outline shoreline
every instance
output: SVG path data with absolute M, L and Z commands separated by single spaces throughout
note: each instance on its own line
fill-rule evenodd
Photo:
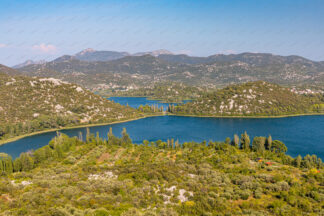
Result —
M 146 115 L 148 116 L 143 116 L 141 117 L 124 120 L 117 121 L 104 123 L 97 123 L 82 125 L 70 126 L 66 127 L 49 129 L 26 134 L 21 135 L 4 140 L 0 140 L 0 146 L 12 142 L 28 137 L 45 133 L 63 130 L 68 130 L 72 129 L 83 128 L 99 126 L 111 125 L 121 123 L 138 120 L 150 117 L 160 116 L 164 116 L 162 115 Z
M 194 117 L 209 118 L 239 118 L 250 119 L 254 118 L 255 119 L 276 118 L 298 117 L 299 116 L 323 116 L 324 114 L 324 113 L 320 113 L 298 114 L 285 115 L 275 116 L 212 116 L 200 115 L 202 116 L 196 115 L 177 114 L 165 113 L 167 114 L 148 115 L 136 118 L 106 123 L 98 123 L 83 125 L 70 126 L 68 127 L 56 128 L 40 131 L 35 132 L 18 136 L 4 140 L 0 140 L 0 146 L 12 142 L 28 137 L 45 133 L 63 130 L 67 130 L 79 128 L 83 128 L 99 126 L 111 125 L 133 121 L 151 117 L 170 116 Z
M 324 115 L 324 113 L 306 113 L 304 114 L 289 114 L 285 115 L 271 116 L 235 116 L 224 116 L 206 115 L 199 115 L 181 114 L 168 114 L 166 115 L 175 116 L 192 117 L 210 118 L 245 118 L 243 119 L 252 118 L 258 119 L 273 118 L 286 118 L 290 117 L 307 116 L 320 116 Z
M 111 96 L 109 97 L 105 96 L 101 96 L 104 97 L 107 99 L 112 100 L 108 98 L 113 97 L 118 97 L 127 98 L 125 97 L 134 98 L 146 98 L 148 100 L 159 101 L 161 103 L 175 103 L 180 104 L 185 103 L 182 101 L 186 100 L 195 100 L 193 99 L 184 99 L 181 101 L 177 102 L 164 102 L 164 99 L 161 99 L 153 98 L 150 96 Z

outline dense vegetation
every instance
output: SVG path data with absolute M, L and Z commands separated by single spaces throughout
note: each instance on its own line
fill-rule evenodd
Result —
M 255 82 L 250 82 L 242 84 L 231 85 L 223 89 L 205 95 L 197 100 L 175 107 L 171 107 L 170 112 L 177 114 L 204 115 L 209 116 L 254 116 L 258 115 L 267 116 L 299 114 L 316 113 L 324 113 L 324 99 L 323 95 L 319 94 L 302 95 L 294 93 L 290 89 L 282 87 L 278 85 L 260 81 Z
M 133 108 L 123 106 L 112 102 L 76 85 L 67 83 L 57 79 L 51 78 L 32 78 L 20 76 L 10 76 L 0 72 L 0 139 L 4 139 L 23 134 L 53 128 L 92 123 L 106 123 L 121 120 L 136 118 L 144 115 Z
M 110 97 L 111 96 L 119 96 L 148 97 L 148 99 L 157 100 L 168 103 L 180 103 L 184 100 L 192 100 L 200 97 L 200 95 L 205 93 L 210 90 L 204 88 L 200 88 L 192 86 L 185 85 L 181 83 L 173 82 L 162 82 L 160 83 L 156 83 L 152 86 L 144 87 L 137 89 L 125 91 L 112 90 L 104 90 L 98 91 L 99 95 Z
M 181 144 L 174 140 L 150 142 L 145 140 L 142 145 L 133 144 L 125 129 L 119 139 L 110 130 L 106 141 L 90 134 L 70 138 L 61 133 L 47 145 L 35 151 L 24 153 L 13 161 L 7 154 L 0 154 L 0 168 L 1 172 L 0 187 L 0 215 L 138 215 L 292 215 L 323 215 L 324 189 L 323 162 L 314 155 L 294 158 L 284 154 L 287 149 L 283 143 L 277 140 L 272 141 L 271 137 L 255 137 L 251 143 L 247 133 L 242 134 L 239 138 L 236 134 L 233 139 L 228 138 L 223 142 L 196 143 L 188 142 Z

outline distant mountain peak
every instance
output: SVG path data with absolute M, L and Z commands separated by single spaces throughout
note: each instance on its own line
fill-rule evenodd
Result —
M 88 49 L 85 49 L 80 52 L 76 54 L 76 56 L 80 55 L 84 55 L 90 53 L 96 52 L 97 51 L 91 48 L 86 48 Z
M 51 61 L 56 63 L 60 62 L 64 62 L 69 61 L 74 59 L 74 56 L 66 55 L 64 55 L 60 57 L 55 59 L 56 60 Z
M 26 61 L 20 64 L 18 64 L 12 67 L 15 68 L 22 68 L 22 67 L 34 64 L 43 64 L 47 62 L 44 60 L 35 61 L 33 60 L 26 60 Z

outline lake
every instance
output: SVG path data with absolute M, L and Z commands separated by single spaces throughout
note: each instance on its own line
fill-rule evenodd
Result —
M 282 141 L 288 146 L 288 154 L 294 157 L 298 155 L 315 154 L 324 159 L 324 116 L 305 116 L 281 118 L 263 118 L 259 119 L 241 118 L 210 118 L 192 117 L 170 116 L 159 116 L 146 118 L 128 122 L 110 125 L 90 127 L 90 131 L 93 133 L 99 132 L 100 137 L 106 138 L 109 128 L 112 127 L 114 134 L 120 136 L 122 129 L 126 128 L 134 143 L 140 143 L 144 140 L 155 141 L 160 139 L 165 141 L 172 138 L 177 139 L 181 142 L 190 141 L 195 141 L 200 142 L 204 140 L 209 141 L 209 140 L 222 141 L 227 137 L 233 137 L 234 134 L 240 134 L 247 131 L 251 139 L 255 136 L 265 136 L 272 135 L 273 140 L 277 139 Z M 4 152 L 10 154 L 13 158 L 18 157 L 21 152 L 39 148 L 47 144 L 56 134 L 56 132 L 51 132 L 28 137 L 0 146 L 0 152 Z M 64 130 L 60 131 L 70 136 L 77 136 L 80 130 L 85 136 L 86 128 L 77 128 L 79 129 Z
M 171 105 L 176 105 L 179 103 L 164 103 L 160 101 L 156 100 L 151 100 L 146 97 L 110 97 L 108 99 L 125 106 L 128 104 L 130 107 L 137 108 L 141 105 L 158 105 L 159 107 L 163 106 L 164 110 L 167 110 L 168 106 Z M 184 100 L 181 102 L 186 103 L 192 100 Z

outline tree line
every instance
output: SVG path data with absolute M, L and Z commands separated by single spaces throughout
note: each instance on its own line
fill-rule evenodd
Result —
M 74 149 L 79 145 L 96 145 L 119 146 L 127 147 L 128 146 L 135 145 L 124 127 L 120 138 L 114 135 L 111 127 L 107 134 L 107 139 L 100 138 L 99 133 L 91 134 L 88 128 L 87 129 L 85 140 L 83 140 L 83 134 L 80 132 L 78 137 L 69 137 L 66 135 L 58 132 L 57 136 L 50 141 L 49 144 L 34 151 L 23 153 L 20 156 L 13 160 L 10 156 L 4 153 L 0 153 L 0 172 L 3 174 L 24 171 L 29 171 L 41 163 L 48 160 L 59 160 L 65 157 L 66 153 Z M 147 147 L 166 149 L 194 149 L 203 146 L 219 150 L 226 149 L 229 145 L 239 150 L 249 152 L 255 152 L 259 156 L 265 156 L 274 155 L 279 158 L 284 164 L 291 165 L 300 168 L 323 168 L 324 166 L 322 160 L 315 155 L 302 157 L 300 155 L 295 158 L 285 154 L 288 150 L 284 143 L 278 140 L 272 140 L 272 136 L 264 137 L 254 137 L 251 145 L 250 138 L 246 131 L 239 137 L 236 133 L 232 139 L 228 137 L 222 142 L 217 142 L 211 141 L 207 144 L 206 140 L 200 143 L 192 141 L 180 144 L 178 140 L 170 139 L 166 141 L 159 140 L 153 141 L 144 140 L 142 144 Z

